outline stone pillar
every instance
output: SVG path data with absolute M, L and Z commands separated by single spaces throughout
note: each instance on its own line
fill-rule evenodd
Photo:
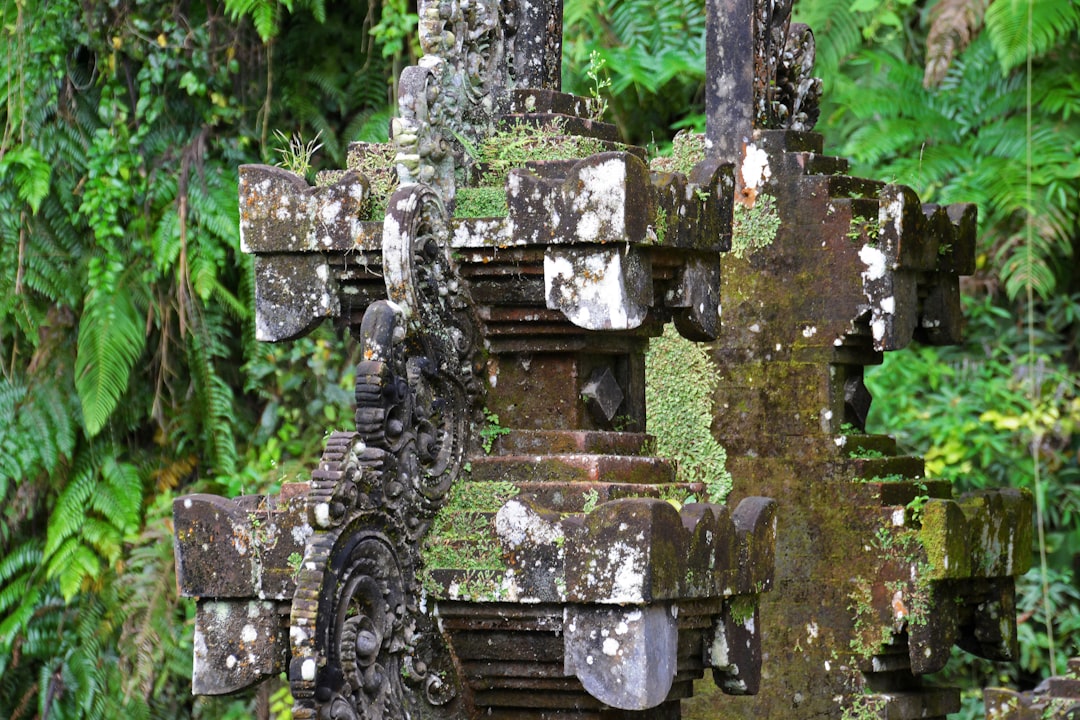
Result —
M 778 500 L 777 590 L 763 600 L 762 688 L 760 694 L 723 703 L 725 718 L 853 717 L 940 718 L 960 708 L 957 691 L 923 686 L 921 676 L 943 668 L 953 644 L 992 659 L 1012 659 L 1016 653 L 1014 579 L 1030 565 L 1030 496 L 1010 489 L 955 499 L 948 484 L 925 476 L 922 458 L 898 455 L 892 438 L 866 434 L 865 422 L 871 399 L 863 383 L 863 367 L 879 363 L 883 351 L 902 349 L 910 342 L 957 343 L 961 324 L 957 276 L 973 271 L 975 215 L 973 206 L 924 206 L 909 188 L 846 176 L 846 161 L 822 155 L 822 137 L 808 131 L 816 118 L 819 82 L 810 77 L 814 40 L 807 27 L 789 24 L 786 3 L 754 2 L 753 55 L 721 59 L 741 65 L 733 70 L 742 83 L 753 66 L 753 86 L 727 90 L 728 103 L 753 103 L 735 108 L 719 103 L 706 137 L 705 155 L 723 150 L 729 127 L 752 115 L 753 127 L 739 148 L 733 250 L 723 257 L 722 305 L 725 331 L 711 347 L 721 379 L 715 397 L 713 435 L 727 449 L 734 499 L 760 493 Z M 709 718 L 720 712 L 702 696 L 690 702 L 687 717 Z M 710 18 L 710 27 L 726 27 L 730 19 Z

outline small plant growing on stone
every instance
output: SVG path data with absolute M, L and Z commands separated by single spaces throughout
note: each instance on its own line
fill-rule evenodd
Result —
M 583 513 L 587 514 L 592 512 L 598 504 L 598 492 L 595 488 L 583 493 L 584 502 L 582 509 Z
M 923 483 L 917 483 L 920 490 L 920 494 L 916 496 L 906 504 L 906 509 L 913 523 L 921 523 L 923 511 L 930 498 L 927 492 L 927 486 Z
M 302 568 L 303 556 L 298 552 L 292 552 L 287 559 L 289 565 L 292 570 L 292 577 L 295 582 Z
M 892 533 L 885 527 L 879 527 L 875 535 L 875 539 L 871 542 L 875 548 L 881 551 L 887 551 L 892 548 L 894 540 Z
M 881 717 L 885 708 L 885 700 L 867 695 L 852 698 L 851 704 L 845 708 L 841 716 L 841 720 L 875 720 Z
M 879 459 L 885 457 L 884 453 L 879 450 L 868 448 L 856 448 L 849 452 L 849 457 L 853 459 Z
M 306 177 L 312 169 L 311 160 L 315 152 L 322 148 L 319 138 L 321 134 L 321 130 L 311 141 L 305 143 L 300 133 L 294 133 L 291 137 L 285 135 L 281 130 L 275 130 L 274 135 L 284 146 L 275 149 L 281 157 L 277 165 L 299 176 Z
M 486 422 L 484 426 L 480 428 L 479 433 L 481 440 L 481 445 L 486 455 L 491 453 L 496 439 L 511 432 L 509 428 L 502 427 L 499 423 L 499 418 L 497 414 L 484 408 L 483 412 Z
M 602 92 L 610 87 L 612 82 L 605 72 L 606 60 L 600 56 L 599 51 L 593 50 L 590 55 L 589 66 L 586 71 L 586 75 L 592 83 L 590 94 L 593 101 L 592 119 L 599 120 L 604 116 L 608 107 L 608 101 L 602 96 Z

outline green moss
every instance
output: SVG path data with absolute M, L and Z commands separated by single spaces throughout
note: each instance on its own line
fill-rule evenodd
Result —
M 713 437 L 710 430 L 713 416 L 713 394 L 718 380 L 717 371 L 705 345 L 681 338 L 670 325 L 662 336 L 651 340 L 646 359 L 646 377 L 647 431 L 656 437 L 656 454 L 677 461 L 677 481 L 681 483 L 700 483 L 705 485 L 708 502 L 722 503 L 731 489 L 731 477 L 726 467 L 727 456 L 724 449 Z
M 883 622 L 874 606 L 870 583 L 862 578 L 855 578 L 856 587 L 849 596 L 849 606 L 853 619 L 853 635 L 850 641 L 850 649 L 862 658 L 869 658 L 878 653 L 881 647 L 890 643 L 892 639 L 891 628 Z
M 421 550 L 424 572 L 436 569 L 460 569 L 470 571 L 505 571 L 506 566 L 502 558 L 501 549 L 492 528 L 492 515 L 508 501 L 519 493 L 518 487 L 508 482 L 474 482 L 465 480 L 458 482 L 451 488 L 444 506 L 438 511 L 424 539 Z M 434 589 L 426 578 L 425 587 Z
M 733 622 L 745 626 L 749 620 L 753 618 L 757 605 L 757 598 L 754 596 L 736 596 L 729 601 L 730 617 Z
M 855 459 L 876 459 L 885 457 L 884 453 L 879 450 L 868 448 L 857 448 L 849 452 L 849 457 Z
M 843 709 L 841 720 L 877 720 L 885 716 L 886 702 L 883 698 L 871 695 L 859 695 L 851 698 L 849 705 Z
M 668 229 L 668 220 L 666 208 L 661 207 L 657 211 L 654 229 L 657 244 L 664 244 Z
M 734 204 L 732 234 L 732 247 L 731 252 L 735 257 L 742 258 L 747 254 L 769 246 L 775 239 L 781 224 L 776 208 L 776 200 L 766 193 L 760 193 L 751 207 L 738 202 Z
M 505 216 L 508 212 L 508 207 L 504 187 L 481 186 L 479 187 L 462 187 L 457 190 L 454 217 L 459 218 Z
M 705 150 L 705 142 L 704 133 L 680 132 L 673 140 L 670 153 L 652 158 L 650 162 L 650 168 L 655 171 L 662 172 L 675 172 L 689 175 L 694 166 L 704 158 Z
M 485 171 L 480 181 L 481 185 L 502 184 L 511 169 L 525 166 L 527 162 L 586 158 L 606 150 L 607 146 L 599 140 L 566 134 L 564 123 L 557 120 L 541 125 L 520 123 L 508 126 L 483 140 L 475 149 L 474 159 Z
M 395 162 L 397 150 L 392 143 L 353 143 L 348 152 L 347 167 L 358 171 L 368 178 L 371 202 L 362 219 L 369 220 L 381 220 L 385 214 L 386 206 L 390 196 L 397 188 L 398 178 Z
M 881 475 L 865 478 L 867 477 L 857 477 L 852 479 L 852 482 L 864 483 L 868 483 L 872 482 L 877 483 L 892 483 L 905 482 L 911 479 L 901 473 L 890 473 L 892 474 Z

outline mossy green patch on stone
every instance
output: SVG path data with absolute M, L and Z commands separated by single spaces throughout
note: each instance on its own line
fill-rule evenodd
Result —
M 676 460 L 678 483 L 704 483 L 708 497 L 699 499 L 711 502 L 723 502 L 731 488 L 731 477 L 726 468 L 726 451 L 713 437 L 710 430 L 713 414 L 713 394 L 718 380 L 717 371 L 705 345 L 680 338 L 673 328 L 668 327 L 663 336 L 651 340 L 646 359 L 646 399 L 648 424 L 647 431 L 656 437 L 656 451 L 659 456 Z
M 494 217 L 504 216 L 509 212 L 504 188 L 500 186 L 481 186 L 479 187 L 462 187 L 457 190 L 454 217 L 461 218 Z
M 518 494 L 518 488 L 510 482 L 477 482 L 464 480 L 455 483 L 449 493 L 445 504 L 437 513 L 424 539 L 421 553 L 425 573 L 437 569 L 461 569 L 476 573 L 480 571 L 504 571 L 506 567 L 493 526 L 492 516 L 509 500 Z
M 566 134 L 564 123 L 557 120 L 540 125 L 525 123 L 516 123 L 498 131 L 483 140 L 475 149 L 476 154 L 474 159 L 484 171 L 484 176 L 481 180 L 481 184 L 502 183 L 511 169 L 524 167 L 528 162 L 573 159 L 582 159 L 604 151 L 608 149 L 603 142 L 596 139 Z
M 731 620 L 738 624 L 745 626 L 749 620 L 753 618 L 757 605 L 757 598 L 753 596 L 736 596 L 729 601 L 730 614 Z
M 381 220 L 385 214 L 387 203 L 390 196 L 398 186 L 398 178 L 395 162 L 397 150 L 392 143 L 355 143 L 350 146 L 347 159 L 347 167 L 363 174 L 369 180 L 370 204 L 362 219 L 367 220 Z
M 872 695 L 858 695 L 850 698 L 849 703 L 843 710 L 840 720 L 877 720 L 884 717 L 886 712 L 886 702 L 883 698 Z
M 733 211 L 732 240 L 731 252 L 735 257 L 742 258 L 753 252 L 769 246 L 775 239 L 781 223 L 774 198 L 766 193 L 759 193 L 752 206 L 748 207 L 742 203 L 735 203 Z
M 688 175 L 695 165 L 703 160 L 705 153 L 705 139 L 704 134 L 683 131 L 677 134 L 673 139 L 670 153 L 655 157 L 650 160 L 650 170 L 661 172 L 675 172 Z

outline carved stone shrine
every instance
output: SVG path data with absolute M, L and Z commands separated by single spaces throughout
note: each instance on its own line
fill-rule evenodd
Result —
M 309 483 L 287 485 L 275 497 L 186 496 L 175 503 L 177 574 L 183 595 L 197 598 L 194 691 L 211 694 L 234 692 L 285 671 L 299 718 L 677 718 L 694 681 L 707 672 L 727 693 L 754 693 L 760 682 L 758 599 L 772 585 L 775 503 L 750 497 L 732 509 L 710 501 L 704 484 L 677 481 L 674 462 L 655 456 L 645 426 L 644 352 L 669 321 L 693 341 L 714 340 L 719 330 L 719 262 L 731 239 L 733 167 L 709 159 L 687 174 L 650 172 L 643 149 L 617 144 L 615 128 L 596 119 L 594 103 L 559 92 L 561 3 L 420 2 L 420 37 L 426 56 L 402 73 L 392 146 L 355 145 L 348 169 L 320 188 L 276 167 L 244 166 L 240 178 L 242 244 L 255 257 L 257 335 L 268 342 L 294 339 L 328 317 L 347 327 L 360 343 L 362 359 L 357 368 L 355 430 L 332 433 Z M 523 138 L 543 149 L 543 159 L 496 167 L 475 149 Z
M 789 23 L 790 2 L 710 1 L 709 58 L 719 58 L 722 71 L 710 74 L 709 114 L 725 120 L 710 126 L 704 143 L 737 168 L 735 249 L 723 256 L 723 332 L 711 349 L 721 378 L 715 396 L 713 435 L 726 449 L 734 486 L 730 500 L 761 494 L 777 500 L 779 529 L 774 591 L 762 599 L 763 655 L 761 692 L 722 704 L 724 718 L 938 718 L 960 709 L 959 691 L 922 683 L 922 677 L 944 667 L 953 645 L 994 661 L 1014 659 L 1017 653 L 1014 580 L 1030 566 L 1032 505 L 1029 494 L 1008 489 L 954 498 L 949 483 L 926 477 L 922 458 L 899 455 L 891 437 L 865 434 L 871 398 L 863 382 L 863 367 L 880 363 L 882 351 L 902 349 L 913 340 L 937 345 L 959 342 L 962 324 L 958 276 L 974 271 L 975 206 L 922 204 L 908 187 L 847 176 L 845 160 L 822 155 L 822 136 L 812 133 L 818 83 L 809 76 L 814 41 L 807 27 Z M 691 717 L 716 717 L 716 708 L 696 698 Z
M 593 101 L 560 93 L 561 2 L 420 1 L 421 61 L 403 72 L 390 145 L 353 144 L 348 168 L 314 187 L 278 167 L 244 166 L 240 178 L 242 245 L 255 258 L 257 338 L 277 342 L 299 337 L 327 318 L 348 329 L 360 344 L 354 429 L 332 433 L 308 483 L 286 484 L 276 496 L 186 496 L 174 503 L 178 583 L 184 596 L 197 598 L 193 690 L 205 694 L 232 693 L 285 672 L 299 718 L 591 718 L 768 717 L 937 718 L 958 708 L 956 692 L 924 686 L 919 677 L 943 667 L 954 644 L 994 659 L 1015 654 L 1014 579 L 1029 563 L 1030 498 L 1008 490 L 954 499 L 947 484 L 923 477 L 922 459 L 898 456 L 891 438 L 867 435 L 863 368 L 910 341 L 955 342 L 960 326 L 957 275 L 971 271 L 975 209 L 923 205 L 908 188 L 848 177 L 845 161 L 821 155 L 812 33 L 790 22 L 785 0 L 709 0 L 707 133 L 678 139 L 679 167 L 648 166 L 644 149 L 621 144 Z M 646 425 L 644 354 L 668 322 L 688 341 L 708 342 L 720 373 L 712 434 L 726 446 L 738 505 L 710 496 L 708 484 L 679 481 L 673 461 L 656 456 Z M 727 695 L 717 698 L 699 681 L 705 673 Z

